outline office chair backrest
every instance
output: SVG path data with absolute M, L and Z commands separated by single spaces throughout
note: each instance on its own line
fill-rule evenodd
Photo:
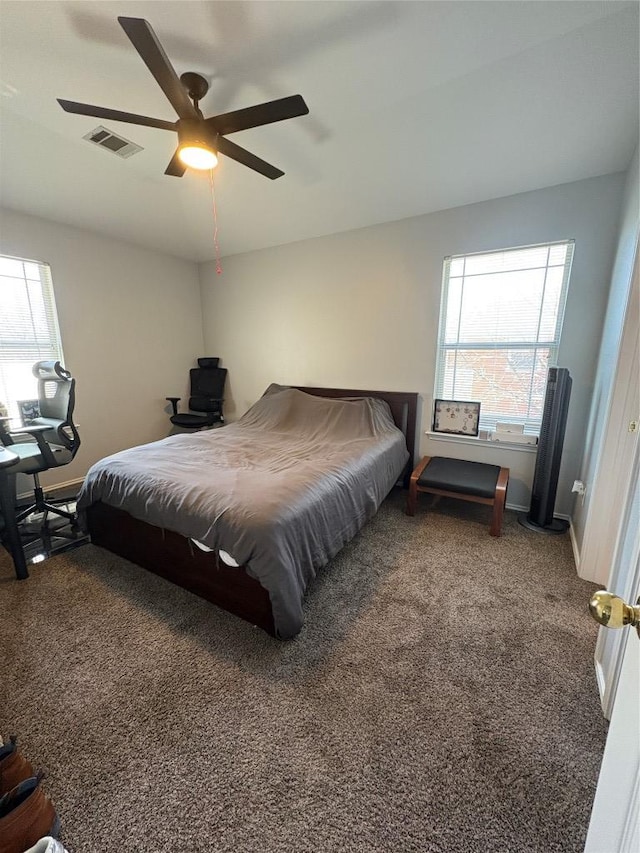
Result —
M 198 358 L 198 368 L 190 369 L 190 389 L 189 408 L 194 411 L 211 412 L 221 412 L 221 404 L 224 394 L 224 388 L 228 369 L 217 367 L 219 359 L 215 358 Z
M 38 380 L 38 395 L 40 415 L 30 422 L 35 425 L 47 425 L 52 428 L 43 435 L 49 443 L 61 445 L 75 454 L 80 444 L 80 438 L 72 418 L 75 405 L 75 380 L 68 371 L 64 369 L 58 361 L 40 361 L 33 366 L 33 373 Z

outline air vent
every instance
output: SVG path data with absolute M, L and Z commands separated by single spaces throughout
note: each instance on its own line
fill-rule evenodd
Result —
M 127 158 L 142 150 L 142 147 L 114 133 L 103 126 L 100 126 L 95 129 L 83 137 L 85 139 L 97 145 L 106 149 L 122 158 Z

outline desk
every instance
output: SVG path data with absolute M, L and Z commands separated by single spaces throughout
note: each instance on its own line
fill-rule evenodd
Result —
M 15 493 L 12 485 L 10 471 L 11 467 L 19 461 L 19 457 L 8 448 L 0 446 L 0 513 L 4 521 L 3 539 L 7 542 L 9 551 L 13 559 L 17 579 L 28 579 L 28 572 L 20 535 L 15 518 Z

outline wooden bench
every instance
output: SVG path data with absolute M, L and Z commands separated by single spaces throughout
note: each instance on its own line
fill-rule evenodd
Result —
M 450 458 L 424 456 L 411 474 L 406 507 L 406 514 L 412 517 L 415 513 L 418 492 L 422 492 L 474 502 L 492 506 L 493 510 L 489 535 L 500 536 L 510 469 L 493 465 Z

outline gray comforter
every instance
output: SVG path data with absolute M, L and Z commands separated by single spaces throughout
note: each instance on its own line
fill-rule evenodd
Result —
M 375 513 L 401 473 L 408 458 L 404 437 L 394 424 L 386 402 L 372 398 L 342 400 L 318 398 L 294 389 L 274 386 L 236 422 L 219 429 L 178 435 L 117 453 L 98 462 L 89 470 L 77 503 L 80 513 L 97 500 L 124 510 L 136 518 L 183 535 L 228 553 L 269 591 L 277 635 L 282 638 L 294 636 L 303 624 L 302 601 L 306 589 L 318 569 L 329 561 Z

